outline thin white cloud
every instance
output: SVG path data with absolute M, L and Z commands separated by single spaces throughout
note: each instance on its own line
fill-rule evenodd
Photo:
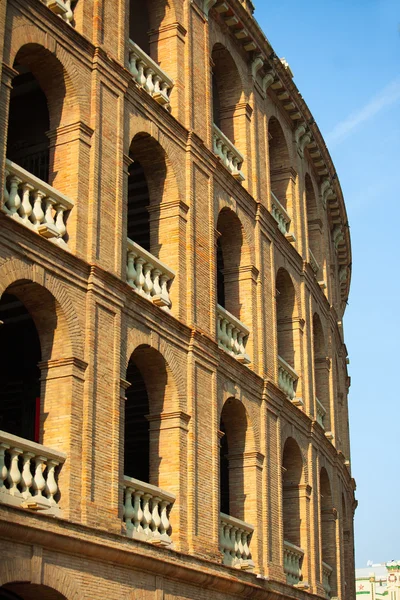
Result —
M 368 102 L 364 107 L 353 113 L 343 121 L 337 124 L 327 137 L 327 142 L 329 146 L 336 145 L 345 139 L 353 130 L 366 121 L 370 120 L 378 113 L 386 107 L 391 105 L 400 99 L 400 77 L 390 83 L 377 95 Z

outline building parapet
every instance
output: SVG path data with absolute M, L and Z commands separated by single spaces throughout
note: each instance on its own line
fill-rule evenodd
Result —
M 175 276 L 175 272 L 138 244 L 128 238 L 127 241 L 127 254 L 126 273 L 127 283 L 139 294 L 150 300 L 155 304 L 167 310 L 171 307 L 171 302 L 169 292 L 170 287 Z
M 217 317 L 218 321 L 217 328 L 217 333 L 218 343 L 220 347 L 233 356 L 240 362 L 244 364 L 249 364 L 251 361 L 245 349 L 250 331 L 244 324 L 221 306 L 217 304 Z
M 134 81 L 159 103 L 167 108 L 170 106 L 170 95 L 175 82 L 162 70 L 156 62 L 152 59 L 133 41 L 129 39 L 129 69 L 133 76 Z
M 33 175 L 12 161 L 6 159 L 5 172 L 5 183 L 3 192 L 4 198 L 2 209 L 5 213 L 25 226 L 35 231 L 42 236 L 68 249 L 68 247 L 64 238 L 67 232 L 66 220 L 67 214 L 74 206 L 74 202 L 51 186 Z
M 254 528 L 252 525 L 220 512 L 220 549 L 223 554 L 223 564 L 245 570 L 252 570 L 254 567 L 254 563 L 251 557 L 250 544 Z
M 36 511 L 43 511 L 47 513 L 59 514 L 58 497 L 58 477 L 57 470 L 65 461 L 67 457 L 64 453 L 51 449 L 39 444 L 8 433 L 0 430 L 0 503 L 18 506 Z
M 171 531 L 169 517 L 170 512 L 176 499 L 174 495 L 152 485 L 124 475 L 123 484 L 124 494 L 123 517 L 126 527 L 126 535 L 133 538 L 147 541 L 151 543 L 166 546 L 170 546 L 172 542 L 170 535 Z

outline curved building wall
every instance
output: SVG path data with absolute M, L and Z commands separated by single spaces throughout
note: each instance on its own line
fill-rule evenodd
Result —
M 4 560 L 0 566 L 0 597 L 121 597 L 156 599 L 333 597 L 345 600 L 354 597 L 354 481 L 351 476 L 347 399 L 349 383 L 342 321 L 350 284 L 351 249 L 346 212 L 338 178 L 321 134 L 296 86 L 289 66 L 278 58 L 253 17 L 253 3 L 236 0 L 130 1 L 60 0 L 53 2 L 6 0 L 0 10 L 2 72 L 0 108 L 0 184 L 3 191 L 0 216 L 0 314 L 4 361 L 0 397 L 0 543 Z M 18 367 L 18 332 L 25 319 L 37 331 L 42 356 Z M 25 373 L 40 370 L 40 396 L 28 415 L 23 398 L 33 396 Z M 23 437 L 16 425 L 21 409 L 35 436 Z M 9 339 L 17 348 L 6 353 Z

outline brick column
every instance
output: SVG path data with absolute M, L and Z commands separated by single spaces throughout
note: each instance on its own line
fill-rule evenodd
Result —
M 40 441 L 43 445 L 67 453 L 67 459 L 59 474 L 59 487 L 61 494 L 60 504 L 65 518 L 80 521 L 80 513 L 82 489 L 81 485 L 82 477 L 82 432 L 81 428 L 83 387 L 87 363 L 74 357 L 69 357 L 42 362 L 38 365 L 41 371 Z
M 12 87 L 12 79 L 19 73 L 3 62 L 1 76 L 0 99 L 0 165 L 2 167 L 6 158 L 7 142 L 8 122 L 10 98 Z M 0 197 L 3 197 L 4 181 L 4 170 L 0 167 Z
M 176 500 L 170 515 L 170 520 L 174 542 L 177 549 L 184 552 L 188 550 L 187 531 L 187 444 L 188 424 L 191 416 L 181 411 L 175 412 L 163 413 L 147 416 L 150 426 L 150 483 L 176 495 Z
M 50 155 L 50 166 L 49 183 L 59 191 L 73 200 L 76 204 L 71 211 L 67 222 L 68 244 L 72 252 L 85 259 L 87 255 L 88 199 L 89 191 L 90 155 L 91 141 L 93 130 L 81 121 L 67 125 L 61 126 L 46 133 L 50 141 L 49 151 Z

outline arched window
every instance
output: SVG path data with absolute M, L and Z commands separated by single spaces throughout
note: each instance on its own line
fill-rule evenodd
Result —
M 293 438 L 288 438 L 285 443 L 282 458 L 282 502 L 283 524 L 283 542 L 284 570 L 288 584 L 295 585 L 303 580 L 303 573 L 307 566 L 307 557 L 304 551 L 307 546 L 307 504 L 308 500 L 304 478 L 303 460 L 299 446 Z
M 281 388 L 288 396 L 292 401 L 296 395 L 301 397 L 299 386 L 299 374 L 301 370 L 300 341 L 300 323 L 298 317 L 298 310 L 295 290 L 290 275 L 285 269 L 281 268 L 277 273 L 276 284 L 277 308 L 276 307 L 277 323 L 277 333 L 279 368 L 279 383 Z
M 269 132 L 269 156 L 270 172 L 271 200 L 272 214 L 277 222 L 280 231 L 291 241 L 295 240 L 293 235 L 294 229 L 292 221 L 294 217 L 293 205 L 295 181 L 293 172 L 291 166 L 289 152 L 284 133 L 278 120 L 273 116 L 269 122 L 268 128 Z
M 324 278 L 324 266 L 322 241 L 322 223 L 318 213 L 318 208 L 313 185 L 311 178 L 307 172 L 305 179 L 306 208 L 307 212 L 307 227 L 308 243 L 310 254 L 308 259 L 318 281 L 322 281 Z
M 2 359 L 0 363 L 0 376 L 1 380 L 0 393 L 0 429 L 12 434 L 31 441 L 39 442 L 40 420 L 40 371 L 38 364 L 41 359 L 41 350 L 39 338 L 33 319 L 23 303 L 15 296 L 5 292 L 0 299 L 0 319 L 3 323 L 0 327 L 0 346 L 2 350 Z
M 320 474 L 320 493 L 321 497 L 320 501 L 321 511 L 321 540 L 322 562 L 322 578 L 325 591 L 329 597 L 333 597 L 337 595 L 336 554 L 336 513 L 334 509 L 330 483 L 328 474 L 325 468 L 322 468 Z
M 244 143 L 240 138 L 240 128 L 241 116 L 238 110 L 242 97 L 243 88 L 237 67 L 229 51 L 222 44 L 217 44 L 213 47 L 212 54 L 213 69 L 212 75 L 213 111 L 213 122 L 232 143 L 240 149 L 241 142 Z
M 131 161 L 128 172 L 127 217 L 126 225 L 128 242 L 127 255 L 127 282 L 141 294 L 149 298 L 157 305 L 169 308 L 172 302 L 170 293 L 172 282 L 179 264 L 179 254 L 181 250 L 178 240 L 181 232 L 179 219 L 180 213 L 179 195 L 176 180 L 171 163 L 161 145 L 147 133 L 138 133 L 132 140 L 129 154 Z M 168 215 L 162 214 L 165 208 Z M 173 200 L 175 204 L 171 207 Z
M 251 347 L 246 345 L 250 331 L 247 325 L 252 323 L 253 315 L 253 304 L 254 282 L 251 276 L 249 247 L 245 239 L 243 228 L 240 221 L 234 212 L 227 208 L 223 208 L 219 214 L 217 224 L 218 235 L 216 253 L 218 317 L 219 321 L 218 332 L 219 342 L 240 361 L 246 363 L 251 362 L 248 353 Z
M 135 349 L 129 361 L 126 378 L 130 385 L 126 391 L 124 448 L 124 518 L 128 534 L 139 539 L 153 539 L 168 546 L 171 542 L 171 532 L 173 528 L 181 529 L 180 522 L 186 519 L 185 509 L 181 506 L 180 492 L 185 475 L 181 468 L 183 458 L 186 454 L 186 443 L 187 419 L 178 409 L 178 398 L 176 386 L 170 369 L 162 355 L 151 347 L 143 345 Z M 173 506 L 175 505 L 174 515 L 170 514 Z
M 14 68 L 18 71 L 18 75 L 14 78 L 10 101 L 7 146 L 6 157 L 45 182 L 49 181 L 49 151 L 50 146 L 47 134 L 50 128 L 50 123 L 47 99 L 34 75 L 27 65 L 19 64 L 17 60 Z
M 254 438 L 247 414 L 242 402 L 234 398 L 230 398 L 225 403 L 222 410 L 220 421 L 220 473 L 221 549 L 224 555 L 223 563 L 243 569 L 251 569 L 254 565 L 250 550 L 250 542 L 252 538 L 254 527 L 257 523 L 257 502 L 259 483 L 257 476 L 258 466 L 254 450 Z M 233 555 L 230 549 L 233 540 L 240 542 L 240 548 L 237 554 Z
M 314 360 L 314 366 L 315 388 L 317 411 L 317 417 L 319 412 L 320 416 L 319 421 L 326 431 L 331 431 L 331 417 L 330 402 L 329 379 L 329 362 L 327 358 L 327 354 L 325 338 L 321 322 L 319 315 L 316 312 L 313 316 L 313 338 Z
M 151 0 L 130 0 L 129 38 L 139 46 L 146 54 L 151 55 L 149 34 L 151 27 L 150 28 L 149 7 L 149 3 L 151 6 Z

